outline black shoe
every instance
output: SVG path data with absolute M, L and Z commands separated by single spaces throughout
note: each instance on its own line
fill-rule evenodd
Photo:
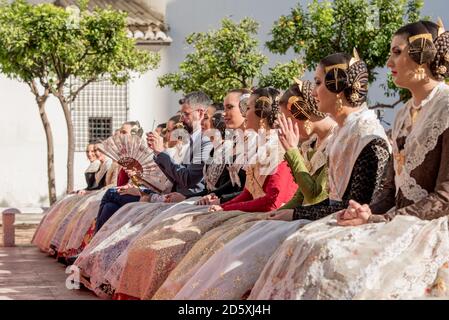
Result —
M 69 265 L 73 265 L 76 260 L 78 257 L 78 255 L 74 256 L 68 257 L 64 260 L 66 260 L 66 263 L 69 267 Z

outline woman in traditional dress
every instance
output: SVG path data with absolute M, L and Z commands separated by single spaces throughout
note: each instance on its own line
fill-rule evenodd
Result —
M 81 254 L 79 260 L 74 263 L 80 267 L 84 278 L 88 278 L 88 286 L 99 295 L 106 295 L 111 292 L 111 287 L 105 279 L 104 274 L 110 269 L 109 275 L 114 278 L 120 275 L 122 266 L 118 261 L 111 268 L 112 262 L 120 258 L 120 262 L 127 253 L 127 246 L 139 233 L 144 234 L 148 233 L 155 228 L 154 223 L 166 219 L 166 223 L 175 222 L 170 218 L 173 214 L 178 221 L 183 216 L 183 212 L 197 212 L 202 210 L 203 214 L 208 212 L 208 206 L 199 206 L 193 205 L 197 199 L 185 201 L 176 205 L 168 203 L 164 205 L 158 204 L 159 207 L 148 205 L 146 212 L 142 209 L 138 212 L 140 205 L 132 206 L 128 205 L 126 215 L 128 219 L 113 218 L 107 224 L 109 227 L 104 231 L 95 236 L 94 242 Z M 225 107 L 226 113 L 224 119 L 228 128 L 235 129 L 243 128 L 244 119 L 240 109 L 240 102 L 246 100 L 241 98 L 245 92 L 241 90 L 232 90 L 225 98 Z M 236 185 L 241 185 L 238 173 L 242 166 L 232 166 L 229 171 L 235 174 L 230 174 Z M 101 243 L 109 243 L 109 245 L 103 248 Z M 226 218 L 225 214 L 218 220 Z M 158 220 L 153 220 L 154 216 L 157 216 Z M 153 216 L 153 207 L 156 213 Z
M 86 149 L 86 155 L 90 163 L 88 167 L 85 172 L 85 177 L 87 188 L 88 189 L 94 186 L 95 180 L 95 173 L 99 170 L 101 163 L 99 159 L 97 157 L 95 150 L 95 143 L 89 143 Z M 79 190 L 78 192 L 83 192 L 84 188 L 83 190 Z
M 246 194 L 253 190 L 249 197 L 245 194 L 246 203 L 241 206 L 247 210 L 220 212 L 207 212 L 208 206 L 197 206 L 196 212 L 190 214 L 177 221 L 172 221 L 158 226 L 145 234 L 138 237 L 132 244 L 123 260 L 117 260 L 117 269 L 110 268 L 115 271 L 106 275 L 108 281 L 115 290 L 117 298 L 137 298 L 144 299 L 151 298 L 170 272 L 201 237 L 212 230 L 226 224 L 237 226 L 241 223 L 254 220 L 266 219 L 269 215 L 262 213 L 256 214 L 244 212 L 252 210 L 266 211 L 271 207 L 278 207 L 290 200 L 297 188 L 292 176 L 285 162 L 277 145 L 273 144 L 270 149 L 273 161 L 267 165 L 259 161 L 247 166 Z M 262 88 L 254 91 L 249 99 L 246 114 L 247 119 L 246 123 L 247 129 L 258 130 L 261 124 L 268 128 L 272 128 L 279 112 L 279 91 L 269 88 Z M 229 203 L 242 196 L 241 195 L 228 202 Z M 263 199 L 258 202 L 260 196 Z
M 95 182 L 90 188 L 86 188 L 83 193 L 78 192 L 79 195 L 84 195 L 84 197 L 78 201 L 77 205 L 61 220 L 50 242 L 50 248 L 56 252 L 57 252 L 57 258 L 61 257 L 60 252 L 62 242 L 66 233 L 70 233 L 74 226 L 79 224 L 77 222 L 80 216 L 89 205 L 98 198 L 98 194 L 104 194 L 99 190 L 106 186 L 106 179 L 107 173 L 111 167 L 112 163 L 112 160 L 106 157 L 101 151 L 99 147 L 100 142 L 99 141 L 95 143 L 95 151 L 97 158 L 101 163 L 99 170 L 95 174 Z M 60 261 L 63 262 L 65 258 Z
M 265 212 L 277 209 L 289 201 L 296 191 L 297 187 L 287 163 L 283 158 L 285 152 L 279 145 L 277 136 L 273 137 L 272 130 L 265 130 L 265 128 L 273 129 L 279 112 L 279 92 L 271 88 L 259 88 L 253 92 L 248 101 L 246 115 L 246 125 L 248 130 L 253 133 L 258 132 L 262 135 L 266 135 L 270 138 L 265 144 L 253 149 L 252 155 L 248 155 L 249 163 L 246 168 L 246 177 L 250 182 L 244 189 L 240 195 L 221 205 L 215 205 L 211 206 L 211 211 L 224 211 L 238 210 L 248 212 Z M 254 143 L 255 146 L 260 143 L 261 138 L 256 135 L 252 135 L 248 141 L 249 147 Z M 265 159 L 261 158 L 261 149 L 265 151 L 266 155 Z
M 329 148 L 329 198 L 320 203 L 309 206 L 299 206 L 291 210 L 284 210 L 275 217 L 284 220 L 295 220 L 300 219 L 317 220 L 347 207 L 350 199 L 356 200 L 364 203 L 370 203 L 375 193 L 379 190 L 381 178 L 390 157 L 390 145 L 384 130 L 375 113 L 367 108 L 366 102 L 368 79 L 368 70 L 365 63 L 359 58 L 358 54 L 354 49 L 354 56 L 343 53 L 332 54 L 322 59 L 315 72 L 315 88 L 313 93 L 321 112 L 328 113 L 335 120 L 338 125 Z
M 101 164 L 94 177 L 95 182 L 93 184 L 89 189 L 91 190 L 84 189 L 84 192 L 79 192 L 73 196 L 67 197 L 61 200 L 62 204 L 50 209 L 43 219 L 44 219 L 36 231 L 33 243 L 40 247 L 43 250 L 48 252 L 52 255 L 56 254 L 62 238 L 73 217 L 77 215 L 79 209 L 81 209 L 88 205 L 92 199 L 93 194 L 86 194 L 105 186 L 106 174 L 110 167 L 112 162 L 111 159 L 107 159 L 103 153 L 98 148 L 98 144 L 95 144 L 95 153 L 97 158 Z
M 86 148 L 86 156 L 89 161 L 89 165 L 85 172 L 85 176 L 86 182 L 88 188 L 94 185 L 95 181 L 95 173 L 99 170 L 101 163 L 97 158 L 95 151 L 95 143 L 89 143 Z M 41 228 L 45 220 L 45 216 L 41 221 L 40 224 L 35 233 L 32 240 L 36 245 L 41 244 L 39 240 L 43 235 L 45 228 Z M 53 206 L 49 211 L 56 211 L 62 206 L 65 201 L 66 197 L 62 199 L 55 204 Z M 84 189 L 82 189 L 67 196 L 72 198 L 72 195 L 79 192 L 84 194 Z M 45 251 L 47 251 L 43 248 L 40 248 Z M 48 217 L 48 214 L 45 215 Z
M 389 166 L 382 189 L 372 201 L 351 201 L 348 208 L 330 217 L 306 226 L 294 241 L 284 246 L 283 250 L 267 265 L 254 290 L 252 298 L 299 299 L 303 298 L 312 299 L 322 298 L 339 299 L 398 299 L 421 298 L 431 295 L 447 296 L 449 249 L 448 211 L 449 207 L 449 168 L 446 163 L 449 152 L 449 88 L 443 81 L 449 74 L 449 33 L 444 31 L 443 26 L 425 20 L 399 28 L 392 39 L 390 56 L 387 65 L 391 70 L 396 85 L 410 90 L 412 97 L 397 113 L 392 132 L 394 159 L 394 167 Z M 285 260 L 287 252 L 291 253 Z
M 246 222 L 227 230 L 213 231 L 202 238 L 169 276 L 153 298 L 160 299 L 237 299 L 247 296 L 267 261 L 284 239 L 306 223 L 304 220 L 292 222 L 270 220 Z M 306 81 L 296 83 L 282 96 L 280 103 L 282 114 L 279 120 L 280 129 L 280 140 L 286 152 L 285 157 L 298 185 L 298 191 L 284 207 L 295 207 L 301 205 L 311 205 L 327 198 L 327 147 L 337 123 L 319 111 L 312 95 L 312 84 Z M 299 139 L 304 141 L 298 149 Z

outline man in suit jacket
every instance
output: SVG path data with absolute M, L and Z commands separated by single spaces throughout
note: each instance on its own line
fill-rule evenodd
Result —
M 181 120 L 186 131 L 187 138 L 190 144 L 190 148 L 181 164 L 176 164 L 170 156 L 164 151 L 162 138 L 156 133 L 147 133 L 147 140 L 149 147 L 153 150 L 155 155 L 154 159 L 162 171 L 173 184 L 173 191 L 178 192 L 187 197 L 195 193 L 202 191 L 205 187 L 204 183 L 203 170 L 204 165 L 209 159 L 213 145 L 208 137 L 202 135 L 201 124 L 207 112 L 207 108 L 211 106 L 212 102 L 204 92 L 198 91 L 187 94 L 184 98 L 180 100 L 181 108 Z M 171 136 L 176 139 L 176 135 Z

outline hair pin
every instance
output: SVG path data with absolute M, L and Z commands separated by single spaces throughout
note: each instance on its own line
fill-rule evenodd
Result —
M 351 66 L 355 63 L 361 60 L 359 55 L 355 47 L 353 49 L 353 56 L 350 61 L 349 64 L 349 66 Z

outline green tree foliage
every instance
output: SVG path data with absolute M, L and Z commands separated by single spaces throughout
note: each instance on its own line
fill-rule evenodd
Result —
M 142 73 L 157 66 L 160 58 L 158 54 L 138 50 L 135 46 L 134 40 L 127 37 L 126 14 L 108 8 L 102 9 L 97 8 L 92 12 L 87 11 L 87 0 L 80 1 L 79 8 L 73 7 L 65 9 L 48 3 L 37 5 L 28 4 L 25 0 L 16 0 L 9 4 L 5 1 L 0 2 L 0 71 L 10 78 L 27 83 L 36 99 L 47 138 L 49 185 L 50 203 L 56 200 L 55 191 L 52 136 L 50 124 L 45 114 L 45 103 L 51 94 L 59 100 L 65 116 L 68 131 L 67 188 L 69 192 L 73 189 L 73 164 L 74 144 L 73 127 L 69 105 L 87 84 L 100 79 L 109 79 L 116 84 L 122 84 L 129 80 L 133 72 Z M 75 88 L 68 87 L 70 77 L 81 79 L 82 85 Z
M 351 53 L 356 48 L 370 70 L 370 81 L 375 80 L 377 75 L 376 68 L 385 66 L 388 58 L 392 36 L 397 29 L 408 22 L 413 22 L 420 19 L 420 12 L 423 5 L 423 0 L 400 0 L 396 1 L 378 0 L 348 0 L 322 1 L 314 0 L 305 8 L 298 4 L 288 15 L 281 16 L 274 24 L 271 31 L 272 39 L 265 43 L 272 53 L 285 54 L 290 48 L 303 59 L 308 70 L 313 70 L 321 59 L 326 55 L 337 52 L 344 52 Z M 398 88 L 394 88 L 395 93 Z
M 193 52 L 189 53 L 179 67 L 178 72 L 166 74 L 158 79 L 159 85 L 163 87 L 169 86 L 175 91 L 179 91 L 185 93 L 197 90 L 203 90 L 216 102 L 222 102 L 227 91 L 233 88 L 252 88 L 261 77 L 265 85 L 288 87 L 287 83 L 292 82 L 291 74 L 298 76 L 301 69 L 299 63 L 295 61 L 288 64 L 292 69 L 288 70 L 287 64 L 277 66 L 271 69 L 269 75 L 262 77 L 262 68 L 269 61 L 259 50 L 259 43 L 256 37 L 258 29 L 258 24 L 254 19 L 246 18 L 237 23 L 225 17 L 222 21 L 220 29 L 206 32 L 193 33 L 186 38 L 186 43 L 193 47 Z M 289 76 L 289 80 L 276 78 L 279 76 Z
M 304 71 L 304 65 L 300 60 L 296 59 L 286 63 L 277 63 L 274 67 L 270 68 L 268 74 L 262 76 L 259 81 L 258 85 L 262 87 L 266 87 L 270 86 L 276 88 L 285 90 L 285 89 L 289 88 L 292 83 L 294 78 L 300 78 Z

